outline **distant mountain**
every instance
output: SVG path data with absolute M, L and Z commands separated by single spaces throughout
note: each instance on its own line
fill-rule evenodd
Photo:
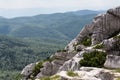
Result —
M 0 20 L 0 34 L 2 34 L 10 36 L 25 38 L 27 37 L 28 38 L 32 38 L 30 37 L 37 38 L 50 38 L 70 40 L 76 36 L 79 32 L 83 26 L 91 21 L 93 17 L 99 13 L 101 13 L 101 11 L 96 11 L 84 10 L 80 10 L 82 11 L 70 12 L 62 13 L 46 14 L 41 14 L 36 16 L 28 17 L 20 17 L 9 19 L 4 18 L 0 18 L 1 22 Z
M 90 25 L 84 26 L 82 30 L 80 32 L 77 37 L 76 37 L 69 43 L 66 46 L 64 50 L 60 50 L 45 60 L 38 62 L 29 64 L 21 71 L 22 77 L 23 75 L 22 79 L 29 80 L 29 79 L 46 80 L 117 80 L 115 79 L 120 80 L 120 75 L 116 75 L 116 74 L 120 74 L 120 5 L 119 7 L 113 8 L 108 10 L 108 11 L 101 15 L 96 16 L 97 18 L 98 19 L 94 18 Z M 83 20 L 84 19 L 88 18 L 88 16 L 84 16 Z M 76 26 L 76 23 L 74 22 L 70 22 Z M 70 29 L 68 28 L 66 28 L 66 31 Z M 74 28 L 72 29 L 76 29 L 78 28 Z M 68 33 L 71 34 L 71 32 Z
M 79 11 L 71 12 L 72 13 L 78 15 L 88 15 L 93 14 L 97 14 L 105 12 L 106 11 L 99 11 L 87 10 L 77 10 Z
M 93 17 L 99 13 L 102 13 L 99 11 L 92 11 L 86 10 L 84 11 L 69 12 L 63 13 L 46 14 L 42 14 L 30 17 L 20 17 L 9 19 L 1 17 L 0 18 L 0 35 L 3 35 L 1 36 L 0 37 L 0 62 L 2 62 L 0 65 L 0 70 L 4 70 L 3 71 L 7 70 L 7 72 L 10 71 L 20 70 L 26 65 L 32 62 L 34 62 L 45 59 L 46 58 L 51 55 L 58 50 L 60 50 L 64 48 L 66 44 L 76 36 L 85 24 L 89 24 L 93 18 Z M 4 75 L 3 74 L 1 78 L 1 74 L 0 76 L 0 80 L 9 80 L 14 80 L 13 78 L 11 79 L 7 79 L 7 77 L 11 77 L 7 75 L 12 75 L 9 73 Z M 3 75 L 4 77 L 4 79 L 3 79 Z

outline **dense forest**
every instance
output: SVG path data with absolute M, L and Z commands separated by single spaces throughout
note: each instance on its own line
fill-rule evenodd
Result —
M 26 39 L 21 39 L 5 36 L 0 36 L 0 62 L 1 62 L 0 66 L 0 70 L 6 74 L 6 75 L 6 77 L 4 74 L 4 77 L 1 75 L 0 74 L 0 78 L 4 78 L 5 77 L 8 78 L 12 76 L 7 76 L 8 75 L 11 75 L 8 73 L 12 72 L 13 73 L 12 75 L 17 72 L 23 69 L 24 67 L 25 66 L 30 63 L 33 62 L 42 60 L 48 57 L 52 54 L 56 52 L 58 50 L 63 48 L 67 42 L 68 41 L 56 40 L 58 39 L 54 40 L 50 40 L 50 39 L 45 41 L 43 40 L 37 40 L 39 39 L 35 40 L 29 39 L 30 40 Z

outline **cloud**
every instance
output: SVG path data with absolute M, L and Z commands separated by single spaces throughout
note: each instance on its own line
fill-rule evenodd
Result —
M 120 0 L 0 0 L 0 16 L 9 17 L 9 18 L 11 17 L 26 16 L 30 16 L 40 14 L 52 13 L 61 12 L 73 11 L 86 9 L 95 10 L 106 10 L 110 8 L 117 7 L 115 6 L 120 6 Z
M 120 2 L 120 0 L 0 0 L 0 8 L 4 8 L 8 9 L 10 8 L 14 9 L 17 8 L 15 9 L 20 8 L 43 8 L 58 9 L 62 9 L 66 10 L 73 9 L 71 10 L 80 9 L 95 9 L 95 10 L 99 9 L 97 10 L 102 9 L 107 9 L 113 7 L 118 6 Z
M 84 8 L 88 9 L 86 8 L 93 9 L 105 9 L 110 7 L 117 6 L 119 5 L 120 1 L 116 0 L 0 0 L 0 8 L 4 8 L 8 9 L 10 8 L 14 9 L 19 8 L 58 8 L 73 9 L 73 8 L 80 9 L 86 9 Z

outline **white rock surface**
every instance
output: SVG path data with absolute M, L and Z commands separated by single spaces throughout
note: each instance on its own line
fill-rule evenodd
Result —
M 66 80 L 113 80 L 114 78 L 112 77 L 114 77 L 112 73 L 111 75 L 111 72 L 105 69 L 90 67 L 81 67 L 79 71 L 78 70 L 73 72 L 76 73 L 80 76 L 78 76 L 72 77 L 67 75 L 67 71 L 62 71 L 56 74 L 59 75 L 63 78 L 63 80 L 65 79 Z

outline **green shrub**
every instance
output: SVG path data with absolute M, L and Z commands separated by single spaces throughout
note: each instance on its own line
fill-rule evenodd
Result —
M 84 59 L 80 60 L 80 65 L 83 66 L 96 67 L 103 67 L 103 65 L 106 59 L 106 53 L 97 51 L 95 51 L 88 53 L 84 53 L 83 58 Z
M 50 77 L 44 77 L 39 80 L 51 80 Z
M 36 76 L 40 71 L 41 68 L 43 68 L 43 63 L 47 61 L 51 62 L 55 59 L 48 57 L 42 61 L 38 62 L 38 64 L 36 64 L 32 72 L 32 76 Z
M 44 62 L 48 61 L 51 62 L 56 59 L 48 57 L 44 60 L 42 61 Z
M 120 69 L 115 69 L 115 73 L 116 72 L 120 73 Z
M 15 80 L 21 80 L 23 76 L 19 73 L 19 74 L 16 75 Z
M 120 80 L 120 78 L 115 79 L 118 80 Z
M 120 39 L 120 35 L 116 36 L 114 36 L 113 39 Z
M 53 75 L 55 76 L 47 77 L 43 77 L 39 80 L 61 80 L 59 75 Z
M 52 80 L 61 80 L 61 77 L 58 75 L 55 75 L 49 78 Z
M 85 37 L 81 43 L 82 44 L 85 46 L 90 46 L 91 44 L 91 38 L 87 37 Z
M 104 48 L 104 45 L 102 44 L 98 44 L 94 47 L 92 48 L 96 49 L 100 49 Z
M 64 50 L 57 50 L 57 52 L 66 52 L 66 50 L 62 49 Z
M 74 71 L 71 70 L 67 71 L 67 75 L 73 77 L 78 76 L 78 74 L 73 72 Z
M 39 61 L 41 62 L 38 62 L 38 64 L 36 64 L 32 72 L 32 76 L 36 76 L 40 71 L 41 68 L 43 68 L 43 61 Z

